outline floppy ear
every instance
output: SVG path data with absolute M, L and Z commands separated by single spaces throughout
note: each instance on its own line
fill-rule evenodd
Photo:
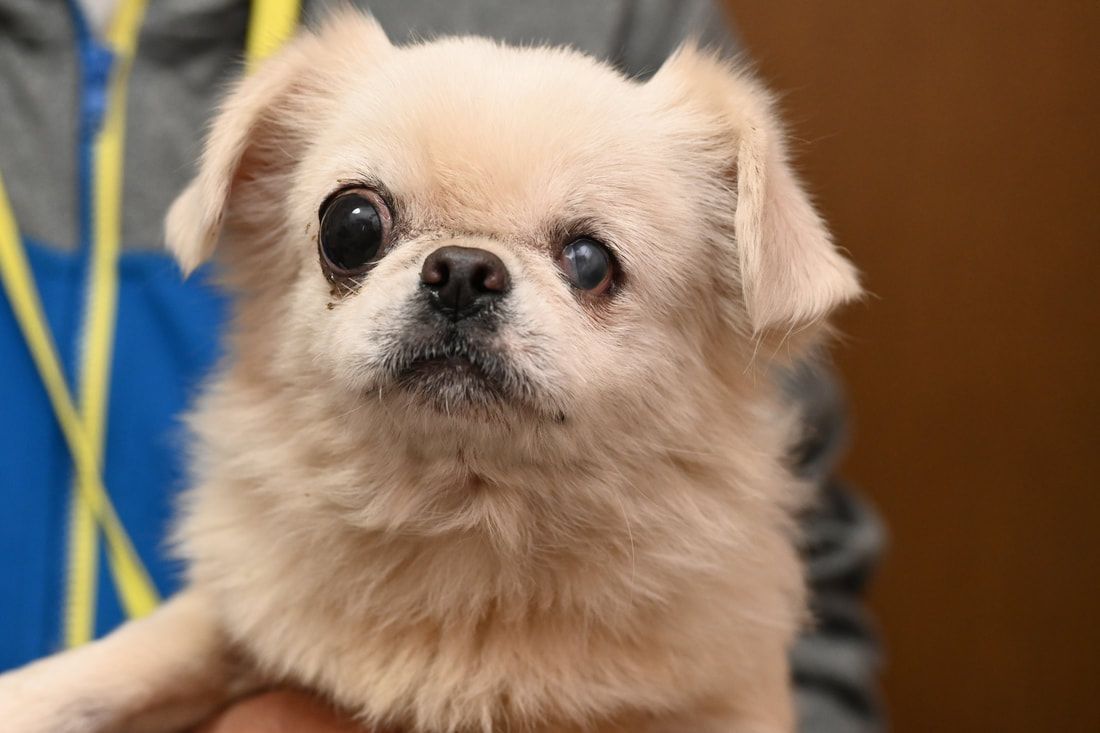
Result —
M 251 74 L 236 83 L 215 117 L 200 160 L 198 174 L 172 204 L 166 219 L 166 242 L 186 275 L 212 256 L 227 221 L 247 224 L 248 212 L 270 212 L 272 203 L 284 195 L 294 169 L 315 130 L 310 125 L 331 95 L 326 93 L 325 69 L 310 68 L 319 49 L 335 47 L 361 53 L 363 47 L 390 47 L 386 35 L 371 17 L 350 11 L 341 11 L 328 18 L 317 34 L 302 34 Z
M 188 274 L 211 256 L 217 244 L 234 196 L 244 181 L 259 179 L 262 168 L 274 173 L 279 163 L 272 156 L 287 157 L 277 151 L 297 149 L 286 109 L 298 70 L 300 55 L 293 46 L 263 64 L 257 73 L 239 81 L 229 94 L 215 118 L 206 140 L 197 175 L 173 203 L 166 218 L 166 242 L 184 272 Z
M 728 156 L 734 164 L 736 197 L 733 224 L 741 296 L 752 330 L 757 333 L 772 329 L 788 330 L 821 319 L 839 305 L 860 295 L 861 290 L 855 268 L 837 251 L 826 228 L 792 170 L 786 156 L 782 130 L 769 95 L 757 82 L 734 70 L 714 56 L 687 46 L 676 53 L 659 72 L 660 83 L 672 83 L 679 94 L 706 108 L 712 123 L 716 114 L 719 134 L 728 138 Z
M 742 291 L 751 324 L 755 332 L 773 328 L 788 328 L 819 320 L 841 304 L 861 294 L 857 273 L 851 263 L 837 251 L 823 222 L 796 178 L 785 156 L 778 127 L 772 125 L 747 127 L 742 133 L 737 154 L 737 197 L 735 224 Z

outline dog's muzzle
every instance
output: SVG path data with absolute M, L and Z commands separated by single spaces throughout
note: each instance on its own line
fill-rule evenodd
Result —
M 511 288 L 511 276 L 501 259 L 487 250 L 457 246 L 444 246 L 431 253 L 425 260 L 420 273 L 420 287 L 411 301 L 405 327 L 395 337 L 388 351 L 387 367 L 394 380 L 404 388 L 431 403 L 451 410 L 466 405 L 499 405 L 529 399 L 533 392 L 530 380 L 515 365 L 501 344 L 499 332 L 508 318 L 507 296 Z

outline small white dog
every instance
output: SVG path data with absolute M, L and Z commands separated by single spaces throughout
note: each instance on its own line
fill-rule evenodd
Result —
M 181 729 L 245 691 L 286 682 L 314 690 L 367 721 L 419 733 L 482 731 L 791 731 L 794 725 L 787 652 L 807 613 L 793 520 L 805 492 L 784 465 L 794 423 L 762 363 L 777 351 L 800 359 L 827 334 L 824 317 L 860 292 L 854 269 L 837 251 L 789 167 L 769 96 L 754 82 L 708 54 L 686 47 L 644 84 L 572 50 L 510 47 L 472 37 L 395 47 L 368 17 L 345 11 L 299 39 L 235 88 L 214 124 L 197 176 L 168 217 L 168 244 L 188 271 L 219 250 L 236 302 L 229 357 L 194 411 L 193 486 L 184 498 L 177 540 L 189 567 L 187 589 L 147 619 L 128 624 L 103 640 L 0 677 L 0 726 L 15 733 Z

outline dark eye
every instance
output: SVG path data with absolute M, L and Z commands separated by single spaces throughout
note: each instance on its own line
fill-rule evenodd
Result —
M 335 274 L 348 275 L 362 273 L 383 254 L 388 243 L 391 220 L 388 207 L 378 194 L 368 189 L 355 189 L 339 193 L 328 201 L 321 214 L 320 227 L 320 247 L 324 258 Z
M 600 294 L 606 291 L 611 284 L 613 267 L 611 254 L 605 246 L 595 240 L 581 237 L 571 242 L 563 249 L 559 259 L 559 264 L 569 282 L 575 287 L 593 294 Z

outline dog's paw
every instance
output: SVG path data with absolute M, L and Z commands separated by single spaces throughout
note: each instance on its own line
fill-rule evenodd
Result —
M 88 733 L 103 729 L 104 710 L 93 701 L 69 694 L 63 681 L 50 674 L 47 665 L 38 664 L 0 675 L 0 729 L 12 733 Z

